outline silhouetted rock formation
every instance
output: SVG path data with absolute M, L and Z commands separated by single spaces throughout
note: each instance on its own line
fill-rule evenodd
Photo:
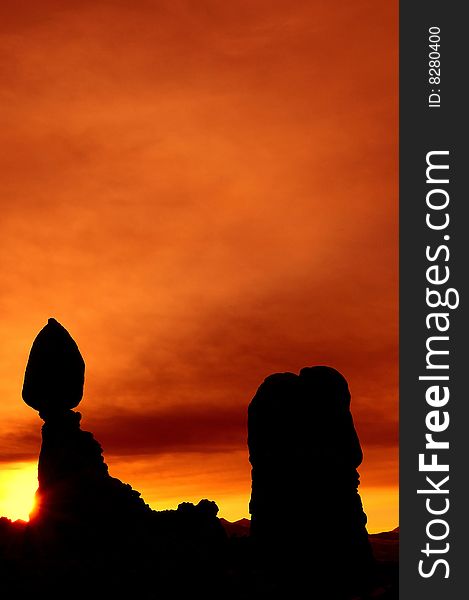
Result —
M 38 335 L 32 347 L 26 370 L 23 397 L 27 404 L 37 410 L 44 421 L 38 468 L 39 486 L 36 495 L 36 505 L 25 535 L 25 546 L 35 559 L 45 559 L 48 565 L 60 563 L 60 573 L 65 576 L 64 566 L 76 563 L 87 577 L 105 584 L 106 592 L 110 593 L 109 582 L 102 578 L 107 568 L 119 574 L 122 579 L 117 586 L 120 592 L 129 584 L 135 592 L 134 576 L 138 574 L 138 585 L 145 586 L 158 574 L 160 591 L 170 589 L 181 594 L 198 583 L 199 589 L 207 593 L 220 572 L 220 564 L 227 537 L 217 517 L 218 507 L 214 502 L 203 500 L 197 505 L 182 502 L 176 510 L 154 512 L 130 486 L 109 475 L 100 446 L 91 433 L 80 429 L 81 414 L 70 410 L 79 404 L 83 391 L 85 365 L 77 346 L 66 330 L 54 318 L 50 320 Z M 57 574 L 49 573 L 55 581 Z
M 217 519 L 217 504 L 203 499 L 196 505 L 181 502 L 176 510 L 153 511 L 132 487 L 110 476 L 101 447 L 91 433 L 80 429 L 81 414 L 74 411 L 82 398 L 85 366 L 76 343 L 58 322 L 50 318 L 47 326 L 36 336 L 27 365 L 23 390 L 24 401 L 38 411 L 44 421 L 38 471 L 37 505 L 29 523 L 0 519 L 0 588 L 5 597 L 116 598 L 139 597 L 157 600 L 180 600 L 191 597 L 209 600 L 243 600 L 315 598 L 319 600 L 343 600 L 355 592 L 354 599 L 365 599 L 372 562 L 365 517 L 357 490 L 359 478 L 356 470 L 363 457 L 349 408 L 350 396 L 345 379 L 336 370 L 326 367 L 303 368 L 299 376 L 289 373 L 272 375 L 263 382 L 248 409 L 248 441 L 252 468 L 251 524 L 245 519 L 233 524 Z M 397 596 L 396 544 L 378 565 L 380 579 L 372 596 L 378 600 L 395 600 Z M 382 548 L 389 541 L 379 539 Z
M 102 538 L 101 543 L 115 548 L 113 530 L 106 525 L 118 519 L 129 527 L 136 528 L 142 527 L 144 519 L 152 512 L 132 487 L 110 476 L 102 454 L 102 449 L 91 433 L 80 430 L 80 414 L 69 409 L 78 405 L 83 395 L 85 364 L 76 344 L 67 331 L 54 319 L 49 319 L 48 324 L 40 331 L 33 344 L 26 369 L 23 391 L 23 397 L 27 404 L 38 410 L 45 423 L 42 428 L 42 442 L 38 466 L 39 487 L 36 496 L 36 507 L 31 519 L 33 525 L 42 530 L 45 538 L 56 545 L 56 550 L 62 552 L 65 545 L 68 551 L 80 552 L 84 544 L 93 552 L 92 540 Z M 122 530 L 117 534 L 122 538 Z
M 346 380 L 334 369 L 322 366 L 301 369 L 299 377 L 292 373 L 275 374 L 267 378 L 259 388 L 249 407 L 248 418 L 248 443 L 252 467 L 251 532 L 264 565 L 271 577 L 282 572 L 283 584 L 289 588 L 295 580 L 299 587 L 309 586 L 311 591 L 328 590 L 327 598 L 346 598 L 351 591 L 359 591 L 368 586 L 372 559 L 366 528 L 366 518 L 357 489 L 359 484 L 357 469 L 362 460 L 362 453 L 350 410 L 350 395 Z M 281 514 L 289 525 L 279 532 L 277 523 Z

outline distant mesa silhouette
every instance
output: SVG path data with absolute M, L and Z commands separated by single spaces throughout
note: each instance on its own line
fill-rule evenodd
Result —
M 302 368 L 299 375 L 291 373 L 279 373 L 267 377 L 257 391 L 248 409 L 248 442 L 252 472 L 252 489 L 250 505 L 251 520 L 251 533 L 256 542 L 267 569 L 271 568 L 272 574 L 283 573 L 288 586 L 295 580 L 300 588 L 310 582 L 316 590 L 331 590 L 331 583 L 335 582 L 336 596 L 326 596 L 342 598 L 352 591 L 363 592 L 370 582 L 372 563 L 372 555 L 366 528 L 366 518 L 358 492 L 359 479 L 357 468 L 362 460 L 362 452 L 350 410 L 350 393 L 345 378 L 335 369 L 325 366 Z M 288 525 L 280 531 L 277 526 L 279 515 L 284 515 Z

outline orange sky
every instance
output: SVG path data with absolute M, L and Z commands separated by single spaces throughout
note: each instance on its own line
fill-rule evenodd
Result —
M 349 1 L 199 0 L 80 2 L 7 0 L 0 7 L 2 90 L 1 94 L 0 345 L 0 514 L 12 515 L 15 497 L 32 495 L 42 420 L 20 400 L 23 373 L 32 340 L 51 315 L 58 319 L 77 341 L 87 364 L 86 395 L 80 406 L 84 424 L 103 445 L 110 472 L 137 487 L 154 508 L 174 507 L 182 500 L 216 499 L 221 515 L 233 520 L 248 515 L 250 472 L 246 444 L 246 409 L 256 389 L 267 374 L 327 363 L 344 373 L 352 391 L 352 411 L 364 451 L 360 488 L 371 531 L 394 528 L 397 517 L 397 2 Z

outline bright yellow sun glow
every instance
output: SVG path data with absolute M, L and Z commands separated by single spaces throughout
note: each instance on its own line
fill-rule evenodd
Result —
M 13 521 L 18 519 L 29 520 L 29 515 L 34 506 L 34 495 L 38 486 L 37 473 L 37 463 L 14 463 L 16 464 L 2 465 L 0 472 L 0 516 L 7 517 Z

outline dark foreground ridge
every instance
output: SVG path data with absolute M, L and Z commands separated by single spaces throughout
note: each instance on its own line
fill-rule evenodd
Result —
M 2 592 L 8 597 L 127 598 L 131 596 L 162 600 L 185 598 L 250 599 L 307 597 L 329 600 L 365 599 L 374 587 L 374 598 L 395 598 L 388 583 L 379 591 L 365 525 L 366 519 L 357 490 L 361 451 L 349 408 L 350 396 L 346 382 L 338 372 L 325 366 L 303 369 L 298 376 L 289 373 L 270 376 L 260 387 L 249 407 L 249 446 L 253 478 L 251 503 L 252 523 L 244 521 L 245 536 L 227 535 L 227 525 L 217 518 L 218 508 L 214 501 L 202 500 L 199 504 L 181 503 L 177 510 L 153 511 L 130 485 L 110 476 L 100 446 L 91 433 L 80 429 L 81 414 L 75 411 L 83 395 L 85 364 L 75 341 L 55 319 L 50 319 L 32 345 L 25 375 L 22 398 L 44 419 L 35 509 L 28 523 L 0 519 L 0 575 Z M 276 522 L 281 514 L 287 525 L 279 529 Z

